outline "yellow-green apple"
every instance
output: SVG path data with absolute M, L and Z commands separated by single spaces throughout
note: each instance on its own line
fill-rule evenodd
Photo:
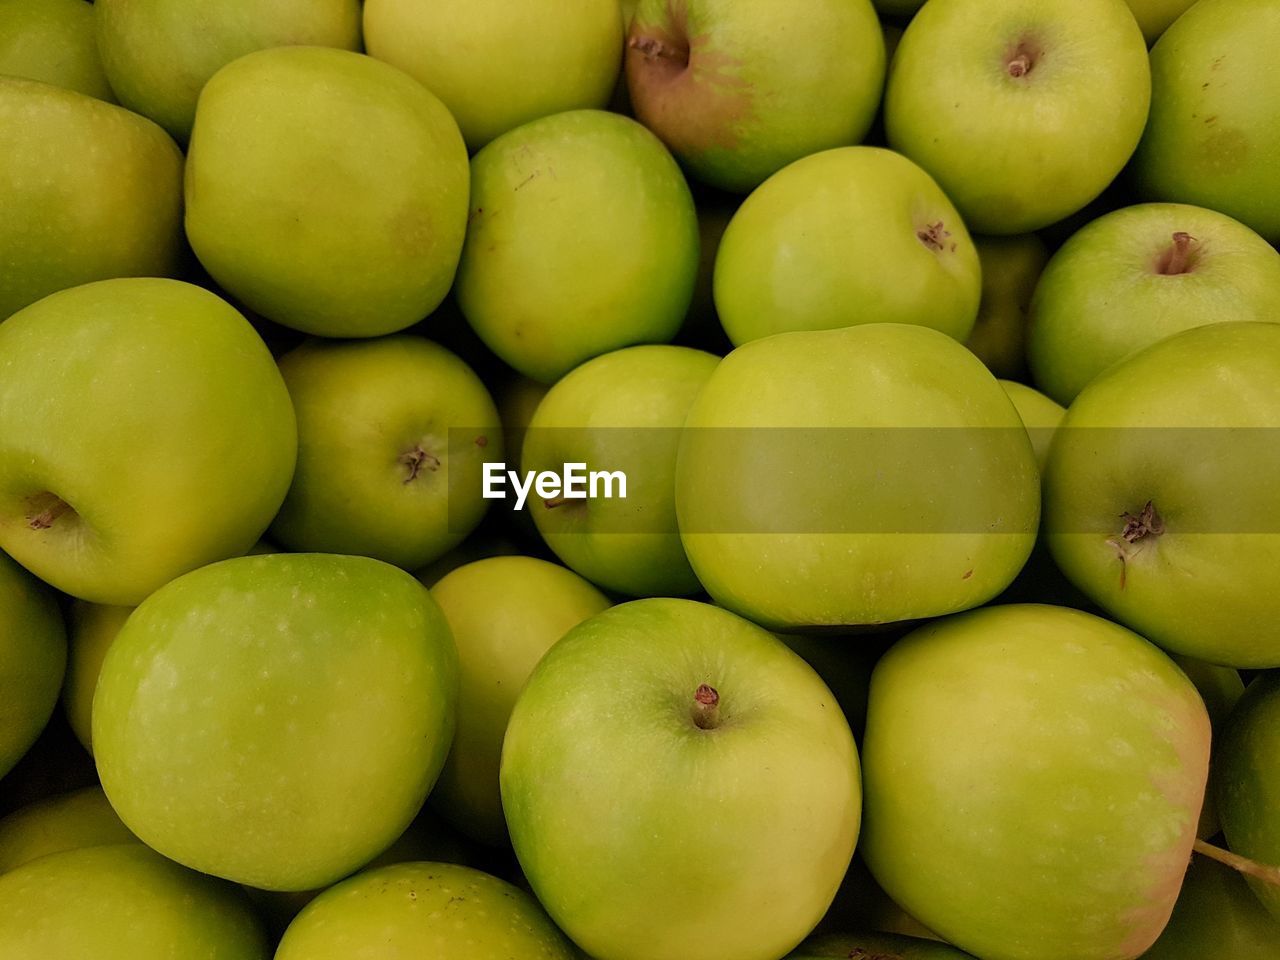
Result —
M 735 345 L 783 331 L 831 329 L 874 321 L 931 326 L 963 342 L 971 331 L 980 304 L 981 279 L 978 253 L 955 208 L 927 173 L 902 155 L 876 147 L 846 147 L 803 158 L 775 174 L 746 199 L 726 229 L 715 263 L 714 287 L 716 308 L 725 331 Z
M 1035 289 L 1027 340 L 1027 354 L 1035 384 L 1055 400 L 1067 405 L 1098 374 L 1133 352 L 1180 331 L 1214 322 L 1250 320 L 1280 322 L 1280 254 L 1251 229 L 1223 214 L 1186 204 L 1150 204 L 1126 207 L 1095 219 L 1071 237 L 1051 258 Z
M 202 89 L 191 139 L 185 182 L 187 236 L 202 264 L 220 285 L 260 315 L 295 329 L 325 336 L 363 337 L 400 331 L 425 317 L 442 302 L 452 283 L 466 228 L 468 181 L 466 149 L 454 121 L 440 100 L 406 74 L 382 62 L 349 51 L 311 47 L 279 47 L 246 55 L 218 71 Z
M 182 154 L 160 127 L 124 109 L 80 93 L 32 80 L 0 75 L 0 182 L 4 183 L 4 214 L 0 219 L 0 322 L 20 309 L 54 292 L 93 281 L 128 276 L 166 276 L 176 270 L 181 246 Z
M 0 0 L 0 74 L 37 80 L 114 103 L 115 97 L 107 80 L 97 46 L 94 25 L 94 6 L 84 0 Z
M 1227 321 L 1184 331 L 1143 349 L 1096 378 L 1073 402 L 1055 437 L 1045 475 L 1045 527 L 1050 548 L 1063 572 L 1108 614 L 1173 652 L 1229 667 L 1280 667 L 1280 504 L 1262 478 L 1280 470 L 1280 450 L 1274 440 L 1280 424 L 1280 324 Z
M 261 535 L 283 500 L 294 468 L 297 427 L 287 391 L 269 351 L 244 317 L 222 300 L 200 288 L 173 280 L 141 278 L 101 281 L 51 295 L 0 324 L 0 547 L 43 579 L 73 596 L 99 603 L 132 605 L 176 576 L 208 562 L 243 554 Z
M 1133 162 L 1134 179 L 1140 194 L 1150 199 L 1197 204 L 1237 218 L 1274 243 L 1280 242 L 1280 193 L 1275 189 L 1276 171 L 1280 166 L 1280 113 L 1274 107 L 1280 96 L 1280 73 L 1274 69 L 1274 52 L 1280 45 L 1280 7 L 1271 0 L 1201 0 L 1166 31 L 1151 51 L 1152 95 L 1150 118 Z
M 434 960 L 479 960 L 483 958 L 519 958 L 523 960 L 577 960 L 577 953 L 531 896 L 507 882 L 469 867 L 439 862 L 417 862 L 393 865 L 363 872 L 320 894 L 287 928 L 274 960 L 347 960 L 356 956 L 405 957 L 430 957 Z
M 742 202 L 742 197 L 702 187 L 695 195 L 699 228 L 699 261 L 693 294 L 690 306 L 675 342 L 681 345 L 707 350 L 722 355 L 731 349 L 717 315 L 714 299 L 714 266 L 723 236 L 734 214 Z
M 502 742 L 516 697 L 539 660 L 570 628 L 611 606 L 607 597 L 580 576 L 559 565 L 527 556 L 503 556 L 483 559 L 462 566 L 443 577 L 431 590 L 451 628 L 460 659 L 460 682 L 456 731 L 452 748 L 430 799 L 435 809 L 465 833 L 485 843 L 500 847 L 507 839 L 498 781 Z
M 176 865 L 139 843 L 81 848 L 43 857 L 0 876 L 0 956 L 14 960 L 93 958 L 97 960 L 173 960 L 177 958 L 216 958 L 220 960 L 269 960 L 271 950 L 242 893 L 229 885 Z
M 889 933 L 831 934 L 807 941 L 784 960 L 826 960 L 833 957 L 842 960 L 974 960 L 971 955 L 942 942 Z
M 5 555 L 0 552 L 0 777 L 9 772 L 41 734 L 56 704 L 67 660 L 67 642 L 63 620 L 54 594 Z
M 93 742 L 101 783 L 123 822 L 150 847 L 191 868 L 269 890 L 305 890 L 332 883 L 369 861 L 406 829 L 437 777 L 452 737 L 457 691 L 457 657 L 447 623 L 426 589 L 405 572 L 370 558 L 312 554 L 279 554 L 232 559 L 186 574 L 152 594 L 137 608 L 107 652 L 93 703 Z
M 1044 470 L 1053 436 L 1066 413 L 1065 408 L 1035 389 L 1016 381 L 1000 380 L 1001 385 L 1016 409 L 1029 435 L 1039 469 Z
M 1048 257 L 1043 241 L 1035 233 L 1003 237 L 974 237 L 981 266 L 981 299 L 973 329 L 965 343 L 998 378 L 1019 378 L 1025 370 L 1025 347 L 1028 312 L 1037 281 Z
M 622 16 L 618 0 L 539 0 L 512 5 L 501 0 L 470 0 L 466 3 L 422 3 L 411 0 L 365 0 L 363 17 L 365 46 L 369 54 L 406 71 L 438 96 L 453 114 L 472 152 L 509 130 L 540 117 L 576 109 L 605 107 L 612 93 L 621 67 Z
M 88 752 L 92 753 L 92 737 L 91 730 L 92 702 L 103 660 L 109 647 L 135 607 L 98 604 L 77 600 L 70 605 L 68 621 L 68 657 L 62 697 L 68 721 L 76 737 Z
M 769 633 L 722 609 L 688 600 L 659 598 L 629 602 L 592 617 L 566 634 L 538 664 L 518 699 L 507 730 L 501 765 L 501 795 L 515 852 L 533 890 L 556 922 L 586 953 L 601 960 L 664 960 L 696 954 L 706 960 L 775 960 L 799 943 L 822 917 L 850 861 L 858 830 L 860 801 L 858 758 L 849 728 L 830 692 L 808 665 Z
M 82 848 L 136 842 L 135 838 L 111 807 L 100 787 L 95 786 L 49 797 L 23 807 L 0 820 L 0 875 L 41 857 Z
M 1175 654 L 1172 658 L 1194 684 L 1205 703 L 1211 722 L 1216 743 L 1233 709 L 1244 693 L 1245 686 L 1238 671 L 1228 667 L 1223 667 Z M 1202 839 L 1212 838 L 1222 831 L 1217 812 L 1216 792 L 1213 786 L 1215 781 L 1217 757 L 1211 755 L 1210 772 L 1210 788 L 1206 793 L 1197 830 L 1197 836 Z
M 511 536 L 502 526 L 485 523 L 463 541 L 460 545 L 413 574 L 425 586 L 432 588 L 445 576 L 462 566 L 479 560 L 493 557 L 522 555 L 529 545 L 523 539 Z
M 271 528 L 272 537 L 293 550 L 367 555 L 412 570 L 433 561 L 461 542 L 483 517 L 488 504 L 482 497 L 484 463 L 503 458 L 503 435 L 494 403 L 481 380 L 461 359 L 435 343 L 411 334 L 369 340 L 337 342 L 312 339 L 282 357 L 279 364 L 298 416 L 298 463 L 291 488 Z
M 1235 960 L 1273 960 L 1280 955 L 1280 923 L 1264 910 L 1239 873 L 1205 857 L 1196 857 L 1192 861 L 1168 925 L 1153 946 L 1142 956 L 1142 960 L 1200 960 L 1207 957 L 1220 957 Z
M 928 170 L 952 199 L 970 228 L 980 233 L 1015 234 L 1039 229 L 1072 214 L 1097 197 L 1123 168 L 1141 137 L 1152 93 L 1145 40 L 1124 0 L 931 0 L 910 21 L 892 63 L 886 91 L 885 118 L 889 143 Z
M 584 464 L 586 472 L 620 473 L 624 478 L 611 496 L 531 498 L 525 503 L 548 546 L 573 570 L 604 588 L 633 596 L 669 596 L 695 593 L 700 585 L 686 558 L 677 527 L 675 501 L 675 467 L 681 430 L 692 403 L 720 361 L 714 355 L 684 347 L 647 344 L 615 351 L 584 363 L 555 384 L 538 406 L 525 439 L 522 461 L 524 471 L 562 473 L 568 463 Z
M 1038 523 L 1039 481 L 1033 448 L 1016 410 L 994 377 L 972 353 L 944 333 L 912 324 L 865 324 L 838 330 L 783 333 L 744 345 L 722 360 L 694 403 L 681 436 L 676 478 L 676 509 L 684 546 L 694 571 L 716 602 L 772 628 L 884 624 L 964 610 L 992 599 L 1015 577 L 1032 548 Z
M 807 662 L 828 686 L 847 720 L 856 740 L 860 740 L 865 726 L 866 704 L 870 675 L 876 661 L 893 640 L 892 635 L 867 642 L 865 638 L 856 636 L 841 637 L 824 634 L 775 633 L 776 637 Z
M 1155 940 L 1169 918 L 1190 856 L 1207 775 L 1211 724 L 1195 687 L 1164 653 L 1128 629 L 1078 610 L 1030 604 L 989 607 L 925 625 L 907 636 L 882 657 L 872 676 L 863 759 L 866 801 L 861 854 L 884 890 L 914 916 L 948 941 L 987 960 L 1133 960 Z
M 524 375 L 549 384 L 590 357 L 633 344 L 671 340 L 689 307 L 698 261 L 698 226 L 693 199 L 678 166 L 655 136 L 631 119 L 597 110 L 578 110 L 526 123 L 491 142 L 472 161 L 471 213 L 455 291 L 459 305 L 475 331 L 497 355 Z
M 882 92 L 885 70 L 884 41 L 870 0 L 797 0 L 781 6 L 768 0 L 639 0 L 627 34 L 626 69 L 629 93 L 636 116 L 658 134 L 696 178 L 718 188 L 747 193 L 780 168 L 811 153 L 859 142 L 869 130 Z
M 1142 30 L 1148 45 L 1154 44 L 1170 25 L 1196 2 L 1196 0 L 1127 0 L 1129 6 Z

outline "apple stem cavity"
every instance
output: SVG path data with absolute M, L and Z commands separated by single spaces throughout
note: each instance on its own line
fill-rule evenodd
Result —
M 1116 551 L 1121 564 L 1120 589 L 1125 589 L 1127 581 L 1127 562 L 1134 552 L 1131 548 L 1149 539 L 1156 539 L 1165 533 L 1165 523 L 1152 501 L 1148 500 L 1138 514 L 1125 511 L 1119 516 L 1125 521 L 1118 539 L 1112 538 L 1105 542 Z
M 712 730 L 719 726 L 721 721 L 720 710 L 720 697 L 716 689 L 704 683 L 699 685 L 695 692 L 692 713 L 693 722 L 701 730 Z
M 29 507 L 32 512 L 26 516 L 29 528 L 36 531 L 50 529 L 60 517 L 71 511 L 70 504 L 51 493 L 43 493 L 29 499 Z
M 424 468 L 434 472 L 442 465 L 438 457 L 428 452 L 418 443 L 413 448 L 400 456 L 398 462 L 409 469 L 403 483 L 407 485 L 415 481 Z
M 1170 276 L 1185 274 L 1192 271 L 1196 239 L 1186 232 L 1179 231 L 1172 234 L 1172 244 L 1163 251 L 1156 265 L 1156 272 L 1161 275 Z
M 1018 79 L 1025 77 L 1031 73 L 1040 58 L 1041 51 L 1028 40 L 1022 39 L 1006 58 L 1005 67 L 1009 76 Z
M 1280 886 L 1280 867 L 1261 863 L 1208 843 L 1198 838 L 1194 843 L 1193 849 L 1199 854 L 1226 866 L 1240 873 L 1274 886 Z
M 944 250 L 951 235 L 945 228 L 942 220 L 917 230 L 916 235 L 920 242 L 933 251 L 940 252 Z M 955 244 L 951 243 L 951 249 L 955 250 Z
M 688 49 L 680 46 L 674 45 L 654 36 L 637 35 L 631 37 L 628 42 L 629 48 L 634 49 L 650 61 L 667 61 L 677 64 L 682 68 L 688 66 L 689 56 Z

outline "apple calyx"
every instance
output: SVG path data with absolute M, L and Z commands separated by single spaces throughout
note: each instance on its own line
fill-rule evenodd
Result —
M 1024 38 L 1018 42 L 1016 46 L 1007 56 L 1005 60 L 1005 69 L 1009 76 L 1018 79 L 1022 78 L 1030 74 L 1040 59 L 1041 50 L 1030 41 Z
M 942 221 L 938 221 L 917 230 L 916 235 L 920 242 L 930 249 L 936 252 L 941 252 L 949 245 L 951 250 L 955 252 L 956 242 L 948 242 L 951 235 L 950 231 L 946 230 Z
M 71 505 L 54 494 L 45 491 L 28 499 L 29 512 L 26 517 L 28 528 L 37 531 L 50 529 L 61 516 L 72 511 Z
M 665 41 L 659 37 L 648 35 L 638 34 L 628 39 L 628 47 L 637 51 L 650 61 L 668 61 L 677 64 L 682 68 L 688 66 L 689 60 L 689 49 L 685 46 Z
M 1172 234 L 1172 244 L 1162 252 L 1156 264 L 1156 271 L 1158 275 L 1173 276 L 1192 272 L 1198 240 L 1182 230 Z
M 1106 541 L 1116 552 L 1121 563 L 1120 590 L 1125 589 L 1127 578 L 1127 562 L 1132 553 L 1131 548 L 1145 540 L 1158 538 L 1165 533 L 1165 522 L 1149 499 L 1137 514 L 1126 511 L 1119 516 L 1125 521 L 1118 539 L 1112 538 Z
M 408 472 L 403 482 L 406 485 L 415 481 L 424 468 L 433 472 L 439 469 L 441 462 L 440 458 L 428 452 L 419 444 L 415 444 L 413 448 L 401 455 L 398 459 L 398 463 L 407 467 Z
M 1274 886 L 1280 886 L 1280 867 L 1259 862 L 1208 843 L 1200 839 L 1196 839 L 1192 847 L 1195 852 L 1226 866 L 1242 874 Z
M 705 683 L 699 685 L 695 692 L 692 710 L 692 718 L 695 725 L 701 730 L 712 730 L 719 726 L 721 720 L 719 704 L 720 698 L 717 690 Z

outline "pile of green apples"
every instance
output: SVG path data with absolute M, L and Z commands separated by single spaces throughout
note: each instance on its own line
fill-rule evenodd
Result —
M 1280 0 L 0 0 L 0 960 L 1280 960 Z M 616 481 L 577 497 L 572 468 Z

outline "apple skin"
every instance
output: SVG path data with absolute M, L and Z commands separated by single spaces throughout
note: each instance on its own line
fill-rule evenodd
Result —
M 1280 954 L 1280 924 L 1265 911 L 1250 891 L 1245 881 L 1236 871 L 1203 857 L 1195 857 L 1192 861 L 1169 923 L 1155 944 L 1143 955 L 1142 960 L 1200 960 L 1207 957 L 1221 957 L 1233 960 L 1275 960 Z
M 845 934 L 824 936 L 808 941 L 784 960 L 824 960 L 829 957 L 844 960 L 976 960 L 969 955 L 945 943 L 888 933 L 862 933 L 850 935 Z
M 441 304 L 452 283 L 466 228 L 469 173 L 465 147 L 454 121 L 441 101 L 406 74 L 375 59 L 347 51 L 314 47 L 281 47 L 248 54 L 218 71 L 202 90 L 192 133 L 185 178 L 187 239 L 203 265 L 218 283 L 260 315 L 303 332 L 332 337 L 366 337 L 400 331 L 425 317 Z
M 1202 0 L 1180 17 L 1155 44 L 1150 57 L 1153 86 L 1150 118 L 1131 167 L 1137 191 L 1147 199 L 1182 202 L 1208 207 L 1242 221 L 1272 243 L 1280 243 L 1280 196 L 1275 189 L 1275 171 L 1280 165 L 1280 116 L 1274 108 L 1280 96 L 1280 75 L 1274 68 L 1274 52 L 1280 45 L 1280 9 L 1270 0 Z
M 109 648 L 93 703 L 93 741 L 101 783 L 123 822 L 148 845 L 196 870 L 270 890 L 306 890 L 334 882 L 367 862 L 401 834 L 419 809 L 444 762 L 453 732 L 458 680 L 457 657 L 447 623 L 426 589 L 401 570 L 371 559 L 317 554 L 283 554 L 233 559 L 203 568 L 169 583 L 142 603 Z
M 182 241 L 182 154 L 172 140 L 156 125 L 121 108 L 77 92 L 18 77 L 0 76 L 0 180 L 6 184 L 4 214 L 0 219 L 0 321 L 51 293 L 93 281 L 126 276 L 169 276 L 177 269 Z
M 527 471 L 561 471 L 565 462 L 585 462 L 586 470 L 621 471 L 627 476 L 627 498 L 570 501 L 553 506 L 532 494 L 526 506 L 545 542 L 568 567 L 606 589 L 632 596 L 669 596 L 696 593 L 700 585 L 685 555 L 676 521 L 675 492 L 676 456 L 685 419 L 697 395 L 717 367 L 719 357 L 689 348 L 663 345 L 645 345 L 615 351 L 582 364 L 553 386 L 536 410 L 525 439 L 521 465 Z
M 1000 383 L 1013 404 L 1030 438 L 1039 470 L 1043 473 L 1047 461 L 1052 439 L 1066 412 L 1065 408 L 1033 388 L 1018 382 L 1000 379 Z
M 784 166 L 809 154 L 862 141 L 872 124 L 883 87 L 885 71 L 884 39 L 870 0 L 796 0 L 781 6 L 769 0 L 640 0 L 629 28 L 626 57 L 628 89 L 635 115 L 667 144 L 695 178 L 720 189 L 746 193 Z
M 456 546 L 482 520 L 489 503 L 481 498 L 483 463 L 503 460 L 503 434 L 494 402 L 478 376 L 460 358 L 431 341 L 410 335 L 344 342 L 310 340 L 280 359 L 280 368 L 297 413 L 299 434 L 298 465 L 288 494 L 271 528 L 272 537 L 293 550 L 366 555 L 412 570 L 426 565 Z
M 69 89 L 113 104 L 116 99 L 104 72 L 95 37 L 94 6 L 84 0 L 0 0 L 0 74 L 22 77 Z
M 582 577 L 559 565 L 527 556 L 503 556 L 479 560 L 456 569 L 436 583 L 431 592 L 448 621 L 459 652 L 460 684 L 456 733 L 448 759 L 430 798 L 434 808 L 464 833 L 484 843 L 500 847 L 508 841 L 498 781 L 503 738 L 515 700 L 529 675 L 547 650 L 572 627 L 611 606 L 609 599 Z
M 425 4 L 409 0 L 365 0 L 363 17 L 365 44 L 369 54 L 407 72 L 439 97 L 454 115 L 470 150 L 474 152 L 508 130 L 545 116 L 582 108 L 602 108 L 608 103 L 619 73 L 622 44 L 622 16 L 618 0 L 539 0 L 514 5 L 500 0 L 472 0 L 465 4 Z
M 517 957 L 521 960 L 576 960 L 578 954 L 531 897 L 511 884 L 469 867 L 443 863 L 421 862 L 392 865 L 361 873 L 320 894 L 287 929 L 273 960 L 349 960 L 376 950 L 379 956 L 430 957 L 434 960 L 470 960 Z
M 1143 33 L 1148 45 L 1153 45 L 1174 21 L 1195 4 L 1196 0 L 1126 0 Z
M 502 800 L 516 854 L 533 890 L 558 925 L 586 952 L 599 960 L 685 960 L 692 944 L 704 960 L 774 960 L 795 946 L 823 916 L 849 863 L 858 831 L 860 796 L 857 753 L 850 731 L 830 692 L 808 665 L 770 634 L 726 611 L 693 601 L 663 598 L 626 602 L 571 629 L 538 664 L 518 700 L 505 736 L 501 772 Z M 696 695 L 704 685 L 718 696 L 719 724 L 702 729 L 695 720 Z
M 0 547 L 42 579 L 74 597 L 107 604 L 132 605 L 179 574 L 209 562 L 245 553 L 262 533 L 283 500 L 294 468 L 297 429 L 289 395 L 267 348 L 243 316 L 208 291 L 179 281 L 144 278 L 101 281 L 51 295 L 0 324 Z
M 839 330 L 785 333 L 741 346 L 722 361 L 694 403 L 682 435 L 677 465 L 676 502 L 682 539 L 693 569 L 716 602 L 773 629 L 883 624 L 955 612 L 989 601 L 1011 582 L 1032 549 L 1038 524 L 1039 480 L 1031 442 L 1010 400 L 981 362 L 955 340 L 927 327 L 895 324 L 865 324 Z
M 1184 331 L 1144 349 L 1098 376 L 1074 401 L 1056 435 L 1045 474 L 1045 531 L 1056 563 L 1073 583 L 1111 616 L 1172 652 L 1224 666 L 1264 668 L 1280 666 L 1280 509 L 1265 478 L 1280 467 L 1273 431 L 1280 426 L 1280 324 L 1225 322 Z M 1152 503 L 1153 523 L 1141 525 L 1145 504 Z
M 1280 321 L 1280 254 L 1247 226 L 1214 211 L 1182 204 L 1144 204 L 1120 209 L 1092 221 L 1073 236 L 1055 253 L 1039 279 L 1032 304 L 1027 349 L 1032 376 L 1041 389 L 1060 403 L 1069 404 L 1096 375 L 1137 350 L 1182 330 L 1219 321 Z
M 930 172 L 957 207 L 971 231 L 1014 235 L 1040 229 L 1077 211 L 1102 192 L 1126 164 L 1144 130 L 1151 90 L 1146 44 L 1129 8 L 1120 0 L 933 0 L 921 9 L 907 27 L 891 65 L 884 106 L 888 143 Z M 1030 66 L 1019 76 L 1015 72 L 1026 56 Z
M 1025 345 L 1029 309 L 1037 281 L 1048 258 L 1044 243 L 1035 233 L 1003 237 L 974 237 L 981 266 L 982 293 L 976 321 L 965 344 L 998 378 L 1019 379 L 1026 370 Z
M 100 787 L 95 786 L 49 797 L 23 807 L 0 820 L 0 875 L 42 857 L 70 850 L 135 842 L 136 838 L 121 821 L 110 805 Z
M 542 118 L 507 132 L 480 151 L 472 161 L 471 213 L 455 291 L 459 306 L 479 337 L 506 363 L 535 380 L 551 383 L 588 358 L 632 344 L 669 341 L 678 330 L 691 300 L 698 260 L 698 225 L 693 199 L 677 165 L 657 138 L 634 120 L 601 111 L 580 110 Z
M 979 306 L 981 282 L 979 256 L 957 211 L 928 174 L 901 155 L 876 147 L 847 147 L 802 158 L 774 175 L 747 198 L 726 229 L 716 258 L 714 284 L 716 309 L 726 332 L 735 345 L 779 332 L 838 328 L 866 322 L 891 322 L 931 326 L 963 342 L 971 331 Z
M 4 554 L 0 552 L 0 778 L 7 774 L 38 738 L 56 704 L 67 660 L 67 645 L 64 625 L 54 594 Z
M 1207 779 L 1210 721 L 1195 687 L 1165 654 L 1123 627 L 1079 611 L 1030 604 L 990 607 L 931 623 L 909 634 L 883 657 L 873 673 L 863 754 L 866 802 L 861 854 L 886 893 L 945 940 L 988 960 L 1132 960 L 1154 942 L 1170 915 L 1189 859 Z
M 92 702 L 103 660 L 109 647 L 135 607 L 94 604 L 76 599 L 69 608 L 67 669 L 63 687 L 63 703 L 69 723 L 76 737 L 88 752 L 92 755 Z
M 1245 691 L 1245 686 L 1239 672 L 1231 668 L 1209 664 L 1187 657 L 1172 655 L 1173 659 L 1193 683 L 1201 695 L 1210 717 L 1216 743 L 1231 712 Z M 1216 792 L 1216 756 L 1212 756 L 1210 766 L 1210 788 L 1206 793 L 1197 830 L 1197 836 L 1202 839 L 1208 839 L 1220 833 L 1221 827 L 1217 813 Z
M 268 960 L 272 953 L 242 894 L 226 884 L 174 864 L 139 843 L 76 849 L 47 856 L 0 876 L 0 956 L 21 960 L 28 958 L 91 958 L 104 960 Z

